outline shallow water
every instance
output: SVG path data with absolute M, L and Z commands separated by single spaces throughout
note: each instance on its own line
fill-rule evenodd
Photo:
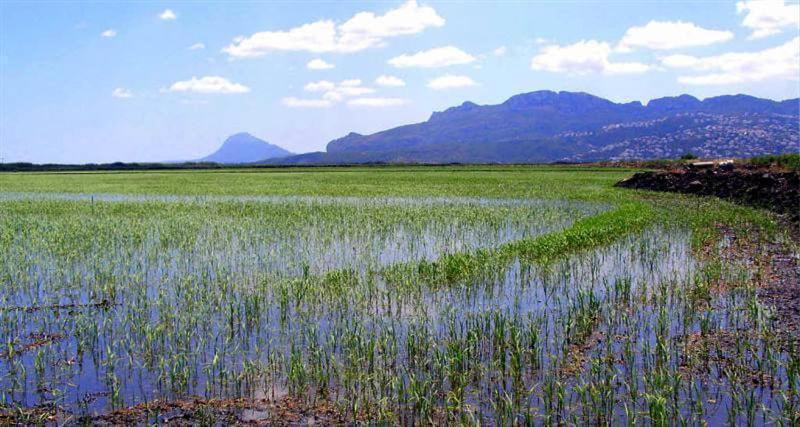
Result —
M 420 205 L 455 205 L 492 206 L 523 206 L 533 208 L 559 206 L 581 209 L 585 212 L 598 213 L 612 207 L 606 204 L 561 200 L 519 199 L 452 197 L 356 197 L 334 196 L 289 196 L 223 195 L 192 196 L 186 195 L 157 195 L 135 194 L 97 193 L 58 193 L 36 192 L 0 192 L 0 201 L 37 200 L 113 202 L 172 202 L 195 203 L 230 202 L 253 202 L 278 204 L 291 203 L 318 204 L 393 205 L 397 206 Z
M 28 241 L 11 240 L 0 268 L 0 297 L 7 309 L 0 311 L 0 351 L 19 353 L 0 359 L 0 402 L 28 407 L 54 401 L 76 412 L 98 413 L 159 398 L 173 399 L 194 395 L 223 398 L 292 394 L 335 401 L 344 407 L 389 404 L 399 423 L 422 419 L 431 408 L 446 408 L 454 414 L 499 424 L 527 418 L 585 424 L 596 420 L 643 422 L 655 404 L 644 395 L 661 396 L 668 387 L 658 382 L 662 373 L 679 374 L 684 362 L 683 342 L 688 334 L 746 324 L 746 294 L 714 299 L 714 312 L 688 308 L 703 267 L 692 255 L 687 232 L 657 228 L 626 237 L 607 247 L 571 256 L 549 266 L 533 265 L 517 260 L 490 274 L 447 285 L 429 283 L 413 273 L 399 282 L 382 270 L 398 263 L 436 259 L 443 254 L 491 247 L 561 229 L 577 219 L 608 208 L 573 202 L 455 199 L 261 198 L 196 198 L 105 195 L 93 201 L 99 204 L 151 203 L 158 208 L 187 204 L 203 210 L 221 203 L 249 209 L 265 204 L 279 207 L 228 221 L 223 214 L 214 222 L 173 230 L 164 224 L 140 219 L 107 233 L 105 221 L 90 245 L 75 246 L 47 228 L 52 218 L 37 223 Z M 722 422 L 732 402 L 727 384 L 686 380 L 674 392 L 680 408 L 674 416 Z M 86 205 L 89 195 L 5 195 L 7 203 L 59 203 Z M 612 395 L 610 408 L 585 400 L 593 389 Z M 761 387 L 759 401 L 775 412 L 785 407 Z M 38 336 L 60 336 L 38 348 L 23 349 Z M 713 399 L 695 414 L 689 402 Z M 180 210 L 171 213 L 169 223 L 191 213 Z M 94 217 L 82 208 L 72 212 L 77 218 Z M 494 216 L 480 217 L 477 209 L 497 210 Z M 137 237 L 124 234 L 152 225 Z M 629 378 L 622 383 L 604 384 L 611 378 Z M 298 221 L 281 218 L 298 211 Z M 107 306 L 80 306 L 107 300 Z M 53 304 L 79 304 L 67 307 L 46 307 Z
M 354 271 L 362 277 L 394 263 L 436 259 L 441 254 L 490 247 L 521 238 L 529 238 L 567 226 L 577 218 L 599 212 L 606 207 L 574 202 L 476 199 L 326 198 L 302 197 L 209 197 L 2 193 L 0 203 L 30 203 L 28 217 L 37 217 L 55 202 L 70 209 L 90 203 L 93 210 L 68 211 L 70 216 L 47 217 L 29 228 L 24 238 L 11 237 L 0 266 L 0 276 L 6 282 L 0 296 L 7 310 L 1 311 L 3 353 L 35 342 L 33 334 L 58 334 L 61 338 L 0 363 L 0 383 L 6 391 L 0 398 L 30 406 L 50 400 L 50 392 L 63 393 L 68 404 L 100 411 L 109 404 L 111 389 L 117 389 L 119 401 L 130 404 L 162 395 L 174 396 L 160 384 L 166 366 L 152 366 L 163 353 L 175 353 L 176 346 L 183 345 L 181 357 L 208 359 L 208 343 L 201 342 L 234 326 L 220 327 L 225 321 L 224 305 L 233 308 L 249 298 L 258 300 L 260 312 L 247 314 L 269 330 L 279 321 L 274 309 L 277 298 L 298 298 L 293 305 L 305 303 L 298 295 L 280 296 L 273 284 L 340 270 Z M 82 216 L 95 217 L 94 207 L 108 209 L 107 204 L 153 204 L 155 216 L 161 206 L 187 205 L 205 209 L 221 203 L 246 208 L 276 205 L 281 214 L 291 214 L 296 209 L 309 216 L 309 221 L 280 222 L 271 211 L 228 222 L 211 223 L 176 234 L 158 222 L 135 239 L 125 234 L 148 225 L 147 221 L 118 226 L 101 219 L 98 235 L 88 235 L 89 244 L 77 245 L 70 233 L 81 227 Z M 458 218 L 425 217 L 425 209 L 385 220 L 371 220 L 382 208 L 401 211 L 411 206 L 437 209 L 464 208 L 455 215 L 493 207 L 531 211 L 499 222 L 484 223 Z M 184 384 L 184 391 L 215 394 L 197 363 L 181 363 L 185 367 L 192 365 L 192 384 Z M 229 330 L 234 347 L 271 339 Z M 154 360 L 140 361 L 139 334 L 148 334 L 144 342 L 156 341 L 147 351 Z M 109 369 L 127 371 L 118 385 L 108 386 Z M 317 206 L 343 211 L 317 219 L 313 215 Z M 224 368 L 236 369 L 248 355 L 237 348 L 236 364 Z M 42 356 L 52 360 L 36 375 L 34 367 Z M 115 362 L 117 350 L 126 355 L 127 363 Z M 82 307 L 108 301 L 111 307 Z M 50 225 L 64 221 L 67 225 L 55 231 Z M 186 337 L 174 336 L 178 327 Z M 26 228 L 27 217 L 19 218 Z M 316 309 L 325 311 L 323 302 Z

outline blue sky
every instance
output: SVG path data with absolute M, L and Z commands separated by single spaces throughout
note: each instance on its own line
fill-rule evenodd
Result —
M 542 89 L 584 91 L 616 101 L 642 100 L 687 93 L 702 98 L 721 94 L 744 93 L 777 100 L 800 96 L 800 5 L 781 1 L 710 2 L 563 1 L 513 2 L 400 1 L 380 2 L 332 1 L 294 2 L 0 2 L 0 156 L 6 161 L 61 162 L 157 161 L 199 158 L 213 151 L 230 134 L 245 131 L 295 152 L 323 150 L 327 142 L 351 132 L 370 133 L 394 126 L 426 120 L 431 113 L 469 100 L 481 104 L 499 103 L 514 94 Z

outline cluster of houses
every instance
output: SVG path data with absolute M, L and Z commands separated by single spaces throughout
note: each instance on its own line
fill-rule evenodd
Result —
M 610 132 L 637 127 L 653 127 L 653 132 L 645 135 L 630 137 L 611 142 L 587 153 L 565 159 L 571 161 L 652 159 L 664 159 L 677 158 L 689 152 L 699 157 L 717 158 L 724 157 L 750 157 L 769 154 L 800 152 L 800 133 L 798 129 L 797 117 L 772 114 L 750 114 L 728 115 L 701 113 L 684 113 L 672 117 L 668 120 L 660 119 L 605 126 L 602 131 Z

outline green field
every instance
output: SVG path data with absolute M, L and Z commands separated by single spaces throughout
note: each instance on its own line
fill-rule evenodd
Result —
M 800 358 L 794 341 L 785 339 L 775 307 L 759 297 L 759 286 L 771 272 L 751 254 L 732 250 L 781 246 L 796 255 L 796 244 L 771 213 L 715 199 L 619 189 L 612 185 L 634 171 L 550 166 L 304 168 L 112 173 L 0 173 L 0 422 L 85 422 L 141 403 L 150 408 L 139 422 L 158 422 L 163 403 L 200 399 L 182 415 L 200 424 L 213 419 L 235 422 L 257 413 L 255 420 L 276 422 L 287 408 L 341 422 L 507 424 L 600 424 L 797 423 L 800 409 Z
M 538 167 L 524 166 L 512 167 L 467 166 L 463 167 L 381 167 L 359 168 L 355 167 L 271 169 L 256 169 L 161 172 L 105 173 L 78 172 L 74 173 L 39 173 L 5 174 L 0 176 L 0 187 L 5 192 L 28 192 L 112 193 L 129 194 L 243 195 L 375 196 L 439 196 L 561 198 L 600 199 L 616 193 L 608 189 L 613 183 L 628 175 L 629 171 L 608 169 L 586 174 L 574 172 L 587 170 L 564 167 Z

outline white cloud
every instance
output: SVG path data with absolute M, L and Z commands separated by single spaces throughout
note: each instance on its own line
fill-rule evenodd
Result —
M 665 50 L 688 47 L 709 45 L 733 39 L 734 34 L 729 31 L 713 30 L 700 27 L 691 22 L 675 21 L 650 21 L 646 25 L 629 28 L 618 45 L 617 50 L 624 52 L 639 47 L 658 50 Z
M 387 38 L 418 33 L 430 27 L 442 27 L 446 21 L 431 7 L 419 5 L 416 0 L 410 0 L 399 7 L 391 10 L 380 16 L 370 12 L 360 12 L 338 26 L 332 20 L 323 20 L 303 25 L 283 31 L 266 31 L 255 33 L 248 37 L 239 37 L 222 50 L 233 58 L 249 58 L 262 56 L 271 51 L 306 51 L 316 53 L 330 52 L 349 53 L 384 45 Z
M 112 38 L 116 36 L 117 35 L 117 31 L 113 29 L 107 29 L 101 33 L 101 37 L 108 38 Z
M 333 21 L 318 21 L 288 30 L 289 31 L 263 32 L 256 33 L 248 37 L 238 37 L 229 45 L 221 50 L 234 58 L 250 58 L 262 56 L 271 51 L 281 50 L 286 51 L 307 51 L 317 53 L 338 51 L 336 40 L 336 28 Z
M 368 107 L 385 107 L 398 106 L 406 104 L 407 100 L 400 98 L 390 98 L 370 97 L 365 98 L 357 98 L 349 100 L 347 103 L 349 106 Z
M 335 65 L 327 62 L 319 58 L 309 61 L 306 65 L 307 68 L 313 70 L 322 70 L 331 69 L 335 67 Z
M 376 91 L 371 88 L 361 86 L 361 80 L 357 79 L 351 79 L 349 80 L 343 80 L 337 84 L 331 81 L 323 80 L 308 83 L 304 86 L 304 90 L 310 92 L 324 92 L 327 98 L 333 100 L 339 100 L 343 97 L 358 96 L 374 93 Z
M 192 92 L 208 94 L 235 94 L 246 93 L 250 91 L 248 87 L 238 83 L 232 82 L 225 78 L 217 76 L 206 76 L 201 78 L 193 77 L 189 80 L 175 82 L 170 86 L 169 91 L 174 92 Z
M 206 47 L 204 43 L 196 43 L 187 48 L 190 50 L 201 50 L 206 48 L 204 47 Z
M 591 40 L 583 40 L 573 44 L 565 46 L 553 45 L 547 46 L 541 49 L 539 54 L 533 57 L 531 63 L 531 69 L 558 73 L 583 74 L 598 72 L 609 74 L 621 74 L 642 73 L 647 71 L 651 68 L 649 65 L 637 62 L 612 62 L 608 59 L 612 49 L 608 43 Z
M 501 56 L 505 55 L 507 51 L 507 47 L 505 46 L 500 46 L 493 50 L 493 54 L 496 56 Z
M 112 93 L 112 96 L 118 98 L 132 98 L 133 96 L 133 92 L 128 89 L 123 88 L 119 87 L 120 88 L 116 88 Z
M 299 99 L 294 97 L 284 98 L 284 104 L 291 107 L 328 107 L 340 102 L 347 98 L 358 97 L 374 93 L 376 89 L 362 86 L 362 81 L 359 79 L 350 79 L 335 83 L 327 80 L 323 80 L 307 83 L 304 87 L 304 91 L 315 93 L 323 93 L 320 99 Z M 365 98 L 368 99 L 377 99 L 375 98 Z
M 405 86 L 406 83 L 401 79 L 395 76 L 387 75 L 382 75 L 375 79 L 375 84 L 386 87 L 400 87 Z
M 344 99 L 344 95 L 339 92 L 335 91 L 329 91 L 324 94 L 322 98 L 329 101 L 334 102 L 339 102 L 343 100 Z
M 370 12 L 362 12 L 355 15 L 351 19 L 339 26 L 340 36 L 340 43 L 350 46 L 370 46 L 382 44 L 385 38 L 419 33 L 430 27 L 440 27 L 445 24 L 445 20 L 437 14 L 433 8 L 428 6 L 421 6 L 414 0 L 409 0 L 398 8 L 391 10 L 382 16 L 378 16 Z
M 321 99 L 303 99 L 292 97 L 287 97 L 282 99 L 282 103 L 287 106 L 293 108 L 326 108 L 331 106 L 332 102 L 327 100 Z
M 736 9 L 738 14 L 745 14 L 742 25 L 753 30 L 750 39 L 757 39 L 780 33 L 784 28 L 791 27 L 797 28 L 800 27 L 800 4 L 787 4 L 782 0 L 750 0 L 737 2 Z
M 475 61 L 475 57 L 453 46 L 445 46 L 415 53 L 416 54 L 404 54 L 389 60 L 389 64 L 399 68 L 415 67 L 426 68 L 433 68 L 464 64 L 470 63 Z
M 756 52 L 740 52 L 728 53 L 716 56 L 698 57 L 686 55 L 671 55 L 661 59 L 663 65 L 673 68 L 687 69 L 706 73 L 689 76 L 679 76 L 678 81 L 685 84 L 694 85 L 720 85 L 771 80 L 800 80 L 800 36 L 782 45 Z
M 470 77 L 461 75 L 448 75 L 450 74 L 441 76 L 430 81 L 426 86 L 435 90 L 441 90 L 466 87 L 477 85 Z
M 325 80 L 319 80 L 321 81 L 307 83 L 304 87 L 304 90 L 310 92 L 320 92 L 329 91 L 335 88 L 336 84 L 332 82 Z
M 164 20 L 174 20 L 178 17 L 177 16 L 171 9 L 166 9 L 158 15 L 159 19 Z

